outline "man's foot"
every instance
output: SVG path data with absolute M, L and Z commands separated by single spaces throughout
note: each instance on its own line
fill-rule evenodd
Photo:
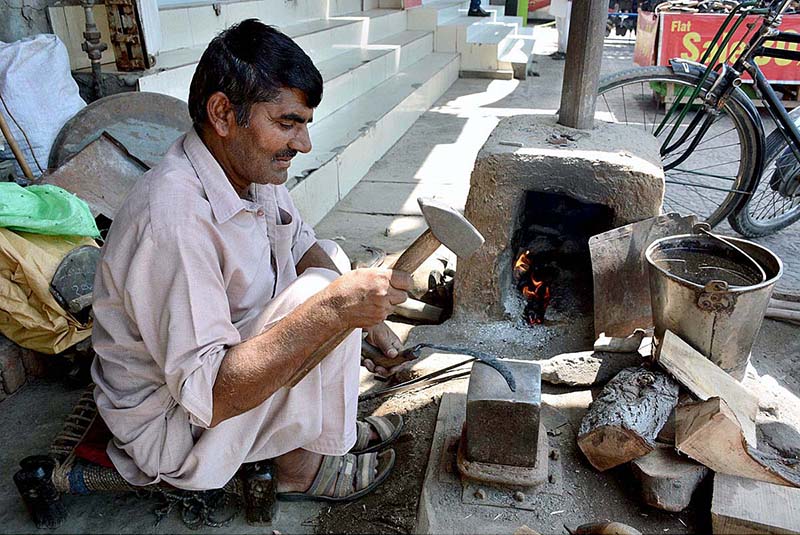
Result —
M 486 11 L 479 7 L 480 8 L 478 8 L 474 10 L 470 9 L 468 12 L 468 16 L 475 17 L 487 17 L 491 15 L 490 13 Z
M 305 450 L 301 449 L 296 449 L 274 459 L 275 464 L 277 471 L 277 492 L 304 492 L 312 485 L 323 459 L 323 455 Z
M 383 449 L 398 438 L 403 428 L 403 420 L 401 416 L 397 414 L 391 414 L 385 417 L 377 416 L 369 416 L 362 420 L 357 420 L 356 424 L 357 428 L 357 441 L 349 453 L 366 453 L 376 451 Z
M 395 452 L 390 449 L 379 454 L 375 452 L 357 455 L 349 453 L 342 456 L 321 456 L 321 461 L 310 485 L 304 489 L 299 483 L 287 485 L 281 480 L 282 472 L 279 464 L 277 478 L 277 499 L 285 501 L 319 501 L 342 502 L 355 500 L 369 493 L 382 483 L 390 474 L 395 462 Z

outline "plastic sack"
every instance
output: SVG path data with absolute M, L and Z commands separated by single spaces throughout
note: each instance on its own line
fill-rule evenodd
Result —
M 9 126 L 12 136 L 16 141 L 33 173 L 37 176 L 47 169 L 50 151 L 57 134 L 65 123 L 86 105 L 80 96 L 78 87 L 71 75 L 67 49 L 57 36 L 50 34 L 42 34 L 10 43 L 0 42 L 0 110 Z M 1 156 L 7 159 L 14 158 L 7 145 Z
M 0 226 L 14 230 L 39 234 L 99 237 L 100 234 L 87 203 L 72 193 L 53 185 L 32 185 L 24 188 L 14 182 L 0 183 Z
M 71 236 L 49 236 L 17 233 L 0 227 L 0 333 L 23 347 L 47 354 L 59 353 L 91 336 L 91 325 L 82 325 L 61 307 L 50 292 L 50 283 L 62 259 L 77 246 L 96 244 L 90 238 Z

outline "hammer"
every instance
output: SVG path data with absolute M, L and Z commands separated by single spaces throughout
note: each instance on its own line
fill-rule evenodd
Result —
M 476 251 L 484 242 L 483 236 L 466 218 L 451 207 L 430 198 L 418 198 L 418 202 L 428 227 L 402 254 L 393 265 L 391 269 L 413 273 L 440 245 L 444 245 L 461 258 L 466 258 Z M 317 365 L 353 331 L 348 330 L 339 333 L 317 348 L 308 358 L 305 365 L 289 379 L 288 387 L 293 387 L 312 369 Z

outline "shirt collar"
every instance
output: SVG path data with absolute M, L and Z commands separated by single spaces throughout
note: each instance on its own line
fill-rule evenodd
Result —
M 223 170 L 197 133 L 192 127 L 184 138 L 183 149 L 204 189 L 214 216 L 218 223 L 224 223 L 239 212 L 247 208 L 248 203 L 239 197 Z

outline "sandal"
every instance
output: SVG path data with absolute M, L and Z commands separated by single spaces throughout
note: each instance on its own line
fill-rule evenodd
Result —
M 356 420 L 357 436 L 356 443 L 351 449 L 349 453 L 358 454 L 367 453 L 380 450 L 396 440 L 399 436 L 403 427 L 403 418 L 398 414 L 393 414 L 386 417 L 380 416 L 369 416 L 361 420 Z M 373 428 L 380 440 L 377 444 L 370 445 L 371 433 Z
M 380 453 L 375 452 L 357 455 L 350 453 L 339 456 L 331 456 L 325 455 L 315 478 L 308 490 L 304 492 L 285 492 L 276 494 L 276 499 L 284 501 L 312 501 L 345 502 L 358 499 L 376 489 L 390 474 L 395 462 L 395 452 L 390 449 Z

